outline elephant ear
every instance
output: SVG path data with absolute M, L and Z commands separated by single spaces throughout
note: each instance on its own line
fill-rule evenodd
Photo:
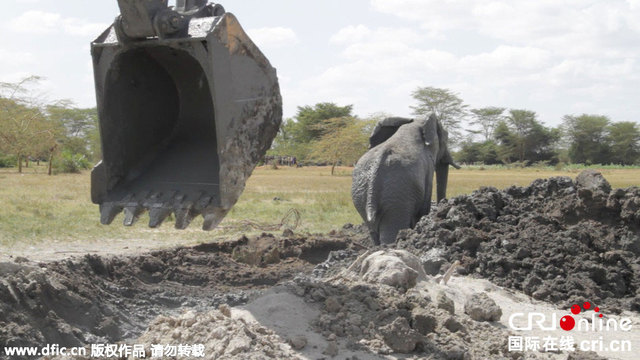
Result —
M 399 117 L 390 117 L 380 121 L 376 126 L 373 131 L 369 139 L 370 145 L 370 149 L 384 142 L 396 133 L 399 127 L 406 124 L 413 122 L 412 119 L 403 118 Z
M 439 145 L 435 169 L 436 175 L 436 182 L 437 186 L 436 190 L 437 194 L 437 201 L 439 202 L 445 198 L 447 189 L 449 169 L 449 164 L 459 169 L 459 167 L 453 160 L 448 148 L 448 132 L 443 127 L 440 121 L 433 115 L 432 115 L 437 124 L 436 126 Z
M 439 142 L 441 154 L 439 158 L 440 163 L 454 166 L 456 169 L 460 169 L 460 166 L 454 162 L 448 147 L 448 132 L 444 128 L 439 120 L 435 120 L 437 121 L 437 131 Z

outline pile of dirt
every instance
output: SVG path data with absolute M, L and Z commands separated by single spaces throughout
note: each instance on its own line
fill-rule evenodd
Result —
M 224 305 L 218 310 L 214 310 L 204 313 L 189 312 L 177 317 L 161 316 L 154 320 L 144 334 L 136 340 L 136 344 L 145 344 L 146 357 L 154 357 L 152 344 L 160 344 L 165 346 L 172 344 L 187 346 L 191 346 L 191 349 L 182 352 L 180 357 L 198 358 L 201 353 L 205 359 L 299 359 L 290 345 L 276 333 L 272 330 L 257 323 L 240 318 L 233 318 L 229 307 Z
M 456 312 L 451 299 L 441 291 L 433 300 L 430 294 L 437 285 L 425 275 L 418 258 L 405 251 L 384 249 L 379 251 L 370 250 L 362 255 L 338 275 L 326 278 L 296 277 L 294 291 L 311 303 L 320 303 L 322 313 L 313 323 L 315 329 L 321 333 L 330 344 L 339 341 L 348 349 L 357 349 L 380 357 L 393 354 L 415 354 L 406 358 L 418 358 L 426 353 L 433 359 L 497 358 L 513 356 L 507 351 L 508 333 L 501 324 L 474 320 L 460 311 Z
M 0 305 L 5 318 L 0 326 L 0 340 L 10 346 L 54 343 L 63 346 L 78 346 L 96 343 L 119 344 L 117 348 L 144 349 L 147 359 L 161 346 L 164 356 L 170 348 L 185 353 L 199 351 L 207 359 L 397 359 L 470 359 L 479 358 L 528 359 L 566 359 L 566 353 L 509 352 L 507 343 L 510 335 L 501 306 L 514 307 L 516 302 L 505 302 L 505 298 L 514 298 L 488 281 L 456 277 L 446 284 L 427 274 L 420 258 L 404 250 L 373 248 L 366 251 L 348 242 L 354 238 L 361 240 L 363 228 L 350 226 L 328 237 L 262 236 L 252 239 L 242 238 L 232 242 L 177 249 L 128 258 L 116 257 L 107 259 L 91 256 L 71 261 L 43 264 L 41 268 L 30 264 L 2 264 L 0 282 L 9 289 L 10 297 L 4 296 Z M 313 261 L 328 255 L 327 261 L 314 265 Z M 276 284 L 267 279 L 281 280 Z
M 151 344 L 205 344 L 208 359 L 262 359 L 266 358 L 293 359 L 339 358 L 344 359 L 419 359 L 428 353 L 429 359 L 522 358 L 523 354 L 509 352 L 507 345 L 509 333 L 502 324 L 490 319 L 475 320 L 460 309 L 455 309 L 453 302 L 424 272 L 418 258 L 408 252 L 388 249 L 366 252 L 356 259 L 350 256 L 351 264 L 347 269 L 342 267 L 339 274 L 331 277 L 320 277 L 302 274 L 295 279 L 265 293 L 243 306 L 232 308 L 223 305 L 219 310 L 202 313 L 190 312 L 180 316 L 157 318 L 134 344 L 145 344 L 148 356 L 152 355 Z M 482 307 L 493 301 L 482 292 L 486 300 L 475 305 Z M 531 354 L 530 358 L 537 359 L 537 354 Z M 438 294 L 432 299 L 432 293 Z
M 206 358 L 228 360 L 276 358 L 281 359 L 429 359 L 433 360 L 456 359 L 605 359 L 592 352 L 525 352 L 509 351 L 507 342 L 511 335 L 496 299 L 504 305 L 504 297 L 513 297 L 485 280 L 472 284 L 468 278 L 454 278 L 450 284 L 439 283 L 425 273 L 419 258 L 404 250 L 372 249 L 359 255 L 350 249 L 333 252 L 329 260 L 319 265 L 325 276 L 301 274 L 294 279 L 267 290 L 244 305 L 233 307 L 223 305 L 217 310 L 199 313 L 189 312 L 180 316 L 161 316 L 152 323 L 143 335 L 130 343 L 145 345 L 147 358 L 153 355 L 152 344 L 203 344 L 206 351 Z M 517 298 L 511 305 L 522 305 Z
M 488 279 L 498 285 L 520 290 L 536 299 L 547 301 L 564 306 L 585 301 L 608 305 L 607 310 L 614 313 L 624 310 L 640 311 L 640 188 L 612 189 L 602 175 L 594 171 L 584 171 L 574 181 L 566 176 L 536 180 L 526 187 L 510 187 L 503 191 L 489 187 L 439 203 L 436 210 L 422 218 L 413 230 L 402 231 L 398 237 L 398 247 L 407 249 L 420 256 L 428 273 L 437 275 L 458 259 L 462 265 L 457 272 L 463 275 L 470 274 Z
M 232 241 L 158 251 L 136 256 L 101 257 L 92 255 L 62 261 L 35 263 L 23 258 L 16 258 L 14 262 L 0 263 L 0 344 L 8 346 L 34 346 L 54 343 L 63 346 L 78 346 L 89 343 L 109 343 L 138 336 L 152 319 L 159 315 L 175 313 L 185 308 L 200 309 L 211 309 L 223 304 L 237 305 L 246 302 L 253 293 L 304 272 L 310 272 L 316 264 L 325 260 L 330 251 L 348 248 L 350 237 L 336 232 L 333 236 L 297 236 L 292 234 L 278 238 L 268 234 L 249 239 L 245 237 Z

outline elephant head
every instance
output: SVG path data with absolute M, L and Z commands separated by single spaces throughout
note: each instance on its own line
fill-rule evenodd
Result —
M 420 129 L 422 137 L 426 146 L 430 148 L 435 156 L 436 187 L 437 199 L 438 202 L 446 197 L 447 184 L 448 180 L 449 165 L 454 166 L 456 169 L 460 168 L 453 160 L 448 147 L 448 132 L 445 130 L 435 114 L 431 114 L 428 119 L 416 120 L 398 117 L 393 117 L 387 118 L 379 122 L 374 129 L 369 139 L 371 148 L 383 143 L 396 133 L 399 128 L 404 125 L 415 122 L 420 123 Z
M 392 136 L 397 131 L 400 126 L 413 122 L 413 120 L 405 118 L 397 117 L 390 117 L 382 120 L 377 123 L 369 139 L 370 145 L 370 149 L 384 142 Z

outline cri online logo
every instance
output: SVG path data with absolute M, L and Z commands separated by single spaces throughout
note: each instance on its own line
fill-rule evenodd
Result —
M 576 323 L 574 318 L 570 315 L 565 315 L 560 320 L 560 326 L 563 330 L 568 331 L 572 330 L 574 328 Z M 574 304 L 571 308 L 572 314 L 577 315 L 581 313 L 582 309 L 578 304 Z M 591 302 L 584 302 L 583 307 L 585 311 L 591 308 Z M 600 311 L 599 307 L 595 307 L 594 310 L 596 313 Z M 601 319 L 604 315 L 600 312 L 599 316 Z
M 630 331 L 632 327 L 632 321 L 628 318 L 623 318 L 619 319 L 611 318 L 605 321 L 599 307 L 595 307 L 589 302 L 584 302 L 582 307 L 577 304 L 572 305 L 570 310 L 573 315 L 565 315 L 558 321 L 555 313 L 548 314 L 536 312 L 522 313 L 513 313 L 509 318 L 509 324 L 512 330 L 533 330 L 535 328 L 545 331 L 554 331 L 559 327 L 566 331 L 576 330 L 577 331 Z M 577 321 L 572 317 L 593 308 L 593 312 L 590 321 L 586 318 L 582 318 Z M 525 323 L 525 326 L 517 326 L 514 322 Z

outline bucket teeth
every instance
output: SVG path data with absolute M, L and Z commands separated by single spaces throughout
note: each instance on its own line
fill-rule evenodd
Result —
M 204 220 L 203 225 L 203 230 L 208 231 L 213 230 L 223 219 L 227 213 L 227 211 L 220 209 L 214 209 L 208 208 L 203 213 Z
M 174 211 L 176 218 L 175 224 L 175 228 L 181 230 L 186 229 L 194 218 L 195 218 L 195 214 L 193 213 L 193 209 L 189 207 L 190 208 L 178 208 Z
M 193 219 L 197 216 L 198 212 L 194 208 L 193 201 L 189 200 L 185 200 L 188 198 L 185 194 L 177 193 L 174 198 L 174 213 L 176 217 L 175 224 L 175 229 L 183 230 L 187 228 Z
M 123 210 L 123 207 L 111 202 L 107 202 L 100 205 L 100 218 L 101 224 L 106 225 L 111 224 L 116 216 Z
M 172 211 L 170 208 L 162 207 L 155 207 L 151 209 L 150 208 L 149 215 L 150 219 L 149 220 L 149 227 L 154 228 L 155 228 L 161 225 L 164 220 L 170 215 Z
M 119 212 L 124 212 L 123 226 L 132 226 L 138 221 L 142 214 L 148 210 L 149 216 L 148 227 L 155 228 L 160 226 L 171 214 L 175 214 L 175 228 L 181 230 L 187 229 L 193 220 L 198 216 L 202 214 L 204 218 L 203 230 L 213 230 L 222 220 L 228 211 L 222 211 L 213 205 L 214 197 L 204 192 L 194 193 L 188 193 L 172 190 L 157 191 L 153 190 L 147 190 L 139 193 L 130 193 L 119 199 L 106 202 L 100 205 L 101 217 L 101 223 L 105 225 L 111 224 Z
M 211 213 L 203 214 L 204 220 L 202 229 L 206 231 L 208 231 L 212 230 L 216 227 L 219 222 L 215 213 L 213 212 L 209 212 Z
M 138 220 L 139 216 L 143 213 L 144 209 L 144 208 L 138 205 L 134 205 L 136 206 L 126 206 L 124 209 L 124 216 L 123 225 L 126 226 L 131 226 Z
M 197 205 L 196 203 L 197 208 L 204 211 L 211 202 L 212 201 L 212 197 L 211 196 L 203 195 L 197 201 Z

